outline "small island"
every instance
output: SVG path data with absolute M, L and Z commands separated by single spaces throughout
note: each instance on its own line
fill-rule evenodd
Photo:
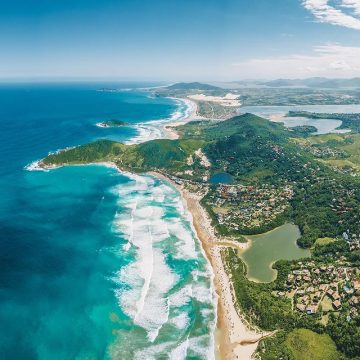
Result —
M 124 121 L 120 120 L 112 119 L 111 120 L 107 120 L 96 124 L 96 126 L 103 128 L 120 127 L 128 125 L 128 123 Z

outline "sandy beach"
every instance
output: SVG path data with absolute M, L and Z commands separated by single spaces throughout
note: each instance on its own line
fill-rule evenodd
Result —
M 197 101 L 203 101 L 217 103 L 220 105 L 227 107 L 239 107 L 241 106 L 241 102 L 239 100 L 239 96 L 240 95 L 236 94 L 229 93 L 222 97 L 220 96 L 212 96 L 201 94 L 199 94 L 189 95 L 188 98 Z
M 176 184 L 162 174 L 151 172 L 150 174 L 171 183 L 181 194 L 185 204 L 192 217 L 193 225 L 198 238 L 211 265 L 214 273 L 214 286 L 218 297 L 217 316 L 217 327 L 215 337 L 216 360 L 231 360 L 233 359 L 250 360 L 256 350 L 259 339 L 269 334 L 251 330 L 248 323 L 241 315 L 234 302 L 234 293 L 233 288 L 225 269 L 221 257 L 221 250 L 225 247 L 230 247 L 245 250 L 251 243 L 241 243 L 230 240 L 219 240 L 215 234 L 209 216 L 200 204 L 201 199 L 198 195 L 191 193 L 182 186 Z M 186 99 L 179 99 L 188 103 L 189 109 L 188 115 L 178 122 L 165 125 L 164 128 L 165 137 L 169 139 L 175 139 L 180 138 L 174 127 L 193 120 L 201 118 L 197 115 L 197 103 Z
M 246 249 L 249 243 L 237 243 L 230 241 L 219 241 L 215 234 L 209 217 L 206 212 L 200 204 L 200 198 L 198 195 L 191 193 L 182 187 L 176 184 L 161 174 L 155 173 L 149 173 L 152 175 L 161 178 L 175 186 L 182 195 L 186 206 L 191 214 L 194 227 L 207 257 L 213 269 L 214 275 L 214 284 L 218 298 L 218 305 L 217 309 L 218 313 L 217 327 L 215 336 L 216 360 L 226 360 L 239 359 L 244 360 L 251 359 L 257 347 L 258 341 L 264 336 L 269 334 L 251 330 L 246 321 L 241 315 L 234 303 L 234 293 L 233 288 L 225 269 L 221 257 L 221 249 L 225 246 L 229 246 L 237 248 Z
M 170 96 L 171 99 L 183 102 L 188 106 L 187 114 L 180 120 L 174 122 L 168 123 L 165 124 L 163 128 L 165 138 L 174 140 L 179 138 L 179 136 L 175 130 L 174 127 L 179 126 L 191 121 L 195 120 L 206 119 L 203 117 L 198 115 L 198 106 L 196 102 L 188 99 L 178 98 L 171 98 Z

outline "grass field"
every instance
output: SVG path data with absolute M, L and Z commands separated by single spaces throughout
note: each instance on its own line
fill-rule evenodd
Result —
M 337 134 L 327 134 L 325 135 L 312 136 L 309 140 L 311 144 L 325 144 L 329 146 L 345 152 L 350 156 L 345 159 L 327 159 L 322 161 L 330 165 L 342 168 L 346 166 L 349 166 L 355 169 L 360 174 L 360 134 L 349 135 Z M 352 142 L 345 141 L 350 139 Z
M 289 349 L 296 360 L 338 360 L 340 357 L 338 352 L 334 343 L 331 339 L 327 334 L 322 334 L 320 335 L 310 330 L 304 329 L 296 329 L 290 333 L 287 337 L 286 341 L 286 345 Z
M 315 242 L 315 247 L 316 245 L 321 246 L 326 245 L 331 243 L 335 241 L 335 239 L 328 237 L 324 237 L 326 238 L 318 238 Z
M 315 135 L 309 138 L 312 144 L 322 144 L 332 140 L 339 141 L 339 142 L 343 141 L 344 137 L 344 136 L 340 134 L 330 133 L 329 134 Z

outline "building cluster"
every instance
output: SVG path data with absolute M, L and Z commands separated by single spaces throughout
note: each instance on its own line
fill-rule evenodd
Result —
M 208 202 L 212 208 L 217 217 L 218 222 L 233 230 L 239 230 L 245 228 L 251 228 L 261 226 L 271 222 L 288 207 L 288 202 L 293 196 L 293 189 L 291 185 L 287 185 L 282 187 L 264 184 L 260 186 L 226 185 L 219 185 L 215 191 L 210 196 Z
M 329 264 L 316 265 L 312 260 L 306 263 L 298 262 L 293 268 L 289 274 L 285 283 L 285 291 L 276 292 L 278 296 L 286 296 L 292 298 L 294 311 L 302 312 L 311 315 L 321 311 L 325 313 L 331 311 L 345 311 L 350 319 L 358 315 L 359 311 L 360 297 L 360 270 L 356 268 L 342 263 L 342 259 L 338 259 L 334 264 L 328 265 Z
M 355 194 L 355 190 L 351 190 L 349 195 L 348 193 L 346 197 L 339 196 L 341 197 L 333 198 L 331 203 L 330 206 L 332 210 L 332 211 L 336 213 L 337 214 L 341 214 L 353 211 L 354 209 L 349 203 L 349 199 L 353 198 Z
M 305 150 L 308 151 L 315 156 L 319 158 L 345 158 L 349 155 L 347 153 L 341 150 L 325 146 L 321 146 L 305 144 L 304 147 Z

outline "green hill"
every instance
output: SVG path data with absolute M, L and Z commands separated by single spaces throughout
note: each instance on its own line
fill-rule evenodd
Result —
M 336 348 L 335 344 L 332 340 L 329 335 L 325 334 L 318 334 L 310 330 L 304 329 L 296 329 L 289 334 L 285 342 L 286 345 L 289 349 L 295 360 L 337 360 L 341 358 L 339 353 Z
M 93 143 L 65 150 L 57 154 L 50 155 L 42 161 L 45 166 L 111 161 L 115 163 L 122 169 L 135 172 L 160 171 L 185 179 L 202 182 L 217 173 L 228 173 L 233 179 L 235 184 L 256 185 L 268 184 L 277 188 L 290 184 L 294 190 L 294 195 L 289 204 L 289 210 L 282 221 L 293 221 L 299 226 L 303 236 L 297 242 L 304 247 L 311 247 L 317 238 L 339 236 L 350 228 L 353 233 L 360 233 L 359 210 L 359 203 L 354 200 L 354 196 L 360 196 L 360 187 L 356 178 L 335 172 L 329 166 L 315 158 L 313 154 L 300 147 L 294 140 L 296 133 L 288 130 L 281 124 L 272 122 L 251 114 L 245 114 L 225 121 L 193 122 L 180 127 L 181 138 L 177 140 L 155 140 L 136 145 L 129 146 L 106 140 L 100 140 Z M 347 202 L 348 210 L 337 212 L 333 211 L 335 197 Z
M 168 90 L 205 90 L 203 91 L 212 90 L 223 90 L 219 87 L 215 86 L 198 82 L 194 82 L 188 83 L 180 82 L 182 83 L 176 83 L 167 87 Z

